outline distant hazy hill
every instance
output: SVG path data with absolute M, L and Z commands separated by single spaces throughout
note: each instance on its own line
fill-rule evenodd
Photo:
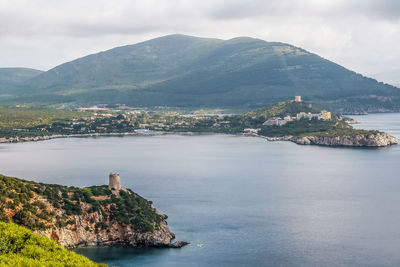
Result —
M 86 104 L 107 103 L 123 103 L 128 105 L 149 107 L 164 106 L 197 108 L 202 107 L 217 107 L 248 110 L 291 98 L 295 95 L 302 95 L 304 99 L 322 107 L 337 111 L 348 111 L 346 112 L 395 110 L 400 108 L 400 89 L 360 75 L 314 54 L 288 44 L 272 42 L 243 37 L 226 40 L 199 38 L 181 35 L 170 35 L 141 43 L 116 48 L 96 54 L 91 55 L 63 64 L 21 84 L 15 92 L 14 102 L 71 103 Z
M 38 75 L 44 71 L 26 68 L 0 68 L 0 93 L 3 92 L 7 92 L 11 89 L 10 87 L 14 86 L 19 83 L 23 82 L 32 78 Z

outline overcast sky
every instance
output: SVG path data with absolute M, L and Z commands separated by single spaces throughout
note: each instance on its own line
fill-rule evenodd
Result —
M 57 65 L 86 55 L 126 44 L 132 44 L 152 38 L 174 33 L 179 33 L 203 37 L 212 37 L 227 39 L 239 36 L 248 36 L 270 41 L 286 42 L 303 48 L 365 75 L 386 72 L 398 77 L 396 70 L 400 70 L 400 0 L 226 0 L 61 0 L 0 0 L 0 67 L 28 67 L 47 70 Z

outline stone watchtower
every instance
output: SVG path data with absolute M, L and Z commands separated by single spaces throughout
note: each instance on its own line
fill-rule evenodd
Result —
M 109 178 L 109 183 L 108 188 L 111 190 L 120 190 L 121 188 L 120 179 L 120 175 L 115 173 L 110 173 Z

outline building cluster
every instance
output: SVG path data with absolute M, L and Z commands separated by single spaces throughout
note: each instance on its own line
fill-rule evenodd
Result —
M 282 126 L 291 121 L 293 121 L 293 118 L 289 116 L 287 116 L 282 119 L 281 117 L 273 117 L 269 119 L 262 124 L 265 126 Z
M 319 113 L 316 113 L 318 114 L 307 112 L 309 113 L 301 112 L 295 115 L 297 120 L 303 119 L 307 119 L 312 120 L 310 119 L 327 120 L 331 120 L 331 112 L 325 111 L 327 110 L 323 110 Z
M 325 111 L 327 110 L 323 110 L 319 113 L 303 112 L 298 113 L 294 116 L 290 116 L 288 115 L 283 118 L 279 117 L 273 117 L 269 119 L 262 124 L 265 126 L 282 126 L 292 121 L 297 121 L 302 119 L 306 119 L 310 120 L 314 119 L 321 120 L 331 120 L 332 117 L 331 112 Z M 295 96 L 295 98 L 294 102 L 302 102 L 301 97 L 302 96 Z
M 319 113 L 313 113 L 307 112 L 309 113 L 301 112 L 299 113 L 294 116 L 286 116 L 282 119 L 281 117 L 273 117 L 269 119 L 262 124 L 265 126 L 282 126 L 289 122 L 296 121 L 303 119 L 307 119 L 310 120 L 314 119 L 321 120 L 331 120 L 331 112 L 325 111 L 327 110 L 323 110 Z

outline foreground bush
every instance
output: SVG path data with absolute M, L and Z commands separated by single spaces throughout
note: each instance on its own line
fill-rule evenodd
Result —
M 59 245 L 55 242 L 43 236 L 36 234 L 25 228 L 12 223 L 8 223 L 0 222 L 0 266 L 75 266 L 107 266 L 102 264 L 98 264 L 85 257 L 69 251 Z

